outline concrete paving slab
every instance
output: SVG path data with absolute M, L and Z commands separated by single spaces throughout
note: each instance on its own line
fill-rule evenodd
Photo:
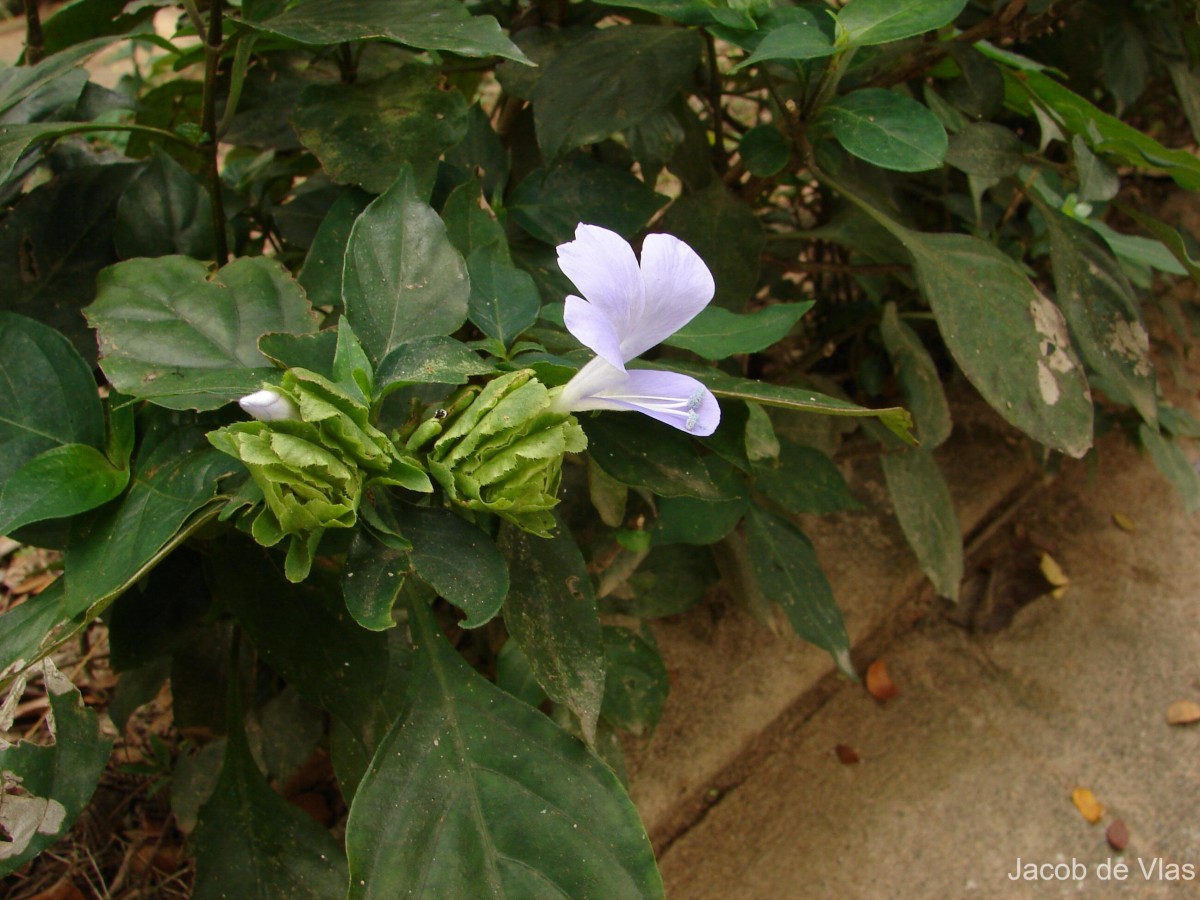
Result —
M 1175 699 L 1200 699 L 1200 520 L 1184 518 L 1179 501 L 1149 461 L 1118 440 L 1105 442 L 1096 470 L 1077 463 L 1014 518 L 1015 527 L 1048 547 L 1072 581 L 1061 600 L 1044 595 L 1020 611 L 1007 631 L 989 636 L 968 633 L 935 612 L 887 651 L 888 665 L 901 693 L 882 705 L 860 687 L 846 685 L 823 708 L 785 714 L 748 748 L 740 784 L 714 799 L 706 815 L 669 847 L 660 860 L 670 896 L 688 900 L 799 897 L 1200 897 L 1200 726 L 1168 726 L 1166 710 Z M 1071 801 L 1075 787 L 1089 787 L 1107 810 L 1099 824 L 1088 824 Z M 1132 837 L 1123 855 L 1109 847 L 1104 830 L 1116 817 L 1124 820 Z M 1064 864 L 1045 881 L 1012 879 L 1020 864 Z M 1128 866 L 1125 881 L 1102 880 L 1108 860 Z M 842 764 L 833 751 L 838 743 L 854 748 L 862 761 Z M 1114 511 L 1130 517 L 1137 526 L 1131 533 L 1113 523 Z

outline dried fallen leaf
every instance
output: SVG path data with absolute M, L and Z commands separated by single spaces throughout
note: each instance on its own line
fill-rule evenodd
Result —
M 868 668 L 866 675 L 866 686 L 869 693 L 876 699 L 880 701 L 886 701 L 894 697 L 900 692 L 890 677 L 887 668 L 886 663 L 882 658 L 872 663 Z
M 1200 722 L 1200 704 L 1189 700 L 1180 700 L 1172 703 L 1168 708 L 1167 717 L 1168 723 L 1172 725 L 1185 725 Z
M 1105 809 L 1097 800 L 1090 789 L 1078 787 L 1073 790 L 1072 801 L 1083 817 L 1090 823 L 1095 824 L 1103 817 Z
M 1043 553 L 1040 562 L 1040 568 L 1043 575 L 1053 587 L 1051 594 L 1055 599 L 1059 599 L 1065 594 L 1071 580 L 1066 576 L 1061 567 L 1048 553 Z
M 64 879 L 57 882 L 50 887 L 32 896 L 29 900 L 84 900 L 84 894 L 69 881 Z
M 835 747 L 835 754 L 841 763 L 849 765 L 858 763 L 860 760 L 860 756 L 854 749 L 847 745 L 838 743 Z
M 1136 524 L 1132 518 L 1120 512 L 1114 512 L 1112 515 L 1112 520 L 1115 525 L 1126 532 L 1134 532 L 1136 529 Z
M 1122 851 L 1127 847 L 1129 840 L 1129 831 L 1123 820 L 1115 819 L 1108 827 L 1106 833 L 1106 838 L 1111 847 L 1118 852 Z

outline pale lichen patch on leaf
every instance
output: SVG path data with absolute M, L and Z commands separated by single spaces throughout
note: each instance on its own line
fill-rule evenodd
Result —
M 1149 377 L 1152 373 L 1149 357 L 1149 341 L 1147 333 L 1140 323 L 1123 319 L 1117 319 L 1112 324 L 1107 336 L 1107 343 L 1112 350 L 1132 362 L 1134 374 L 1139 377 Z
M 56 835 L 62 830 L 66 817 L 66 808 L 55 799 L 32 796 L 22 792 L 21 783 L 22 779 L 14 773 L 6 770 L 0 773 L 0 825 L 9 836 L 9 841 L 0 842 L 0 859 L 13 858 L 23 853 L 36 834 Z
M 1039 290 L 1035 289 L 1030 306 L 1030 311 L 1035 329 L 1040 336 L 1039 347 L 1040 357 L 1037 363 L 1039 388 L 1043 401 L 1048 405 L 1054 405 L 1059 400 L 1061 393 L 1056 373 L 1067 373 L 1073 370 L 1076 364 L 1069 350 L 1070 340 L 1065 320 L 1058 308 Z

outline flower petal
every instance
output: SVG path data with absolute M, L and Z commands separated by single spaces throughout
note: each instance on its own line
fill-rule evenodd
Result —
M 637 411 L 693 435 L 706 436 L 716 431 L 721 415 L 719 405 L 710 391 L 697 379 L 679 373 L 641 369 L 622 372 L 599 357 L 586 364 L 564 388 L 553 404 L 562 411 L 604 410 Z
M 617 332 L 612 321 L 598 306 L 573 295 L 569 295 L 565 300 L 564 321 L 569 332 L 583 344 L 618 368 L 623 370 L 625 360 L 622 355 L 621 346 L 621 337 Z
M 579 290 L 585 299 L 611 320 L 617 333 L 624 337 L 629 325 L 639 318 L 644 301 L 644 291 L 637 260 L 630 244 L 613 231 L 597 226 L 582 224 L 577 226 L 575 240 L 558 246 L 557 251 L 560 268 Z
M 295 420 L 300 418 L 300 413 L 295 403 L 285 395 L 269 389 L 263 389 L 241 398 L 238 402 L 243 410 L 259 421 Z
M 645 238 L 642 250 L 641 271 L 645 300 L 640 315 L 622 335 L 621 350 L 626 361 L 657 345 L 686 324 L 708 305 L 715 293 L 714 280 L 707 266 L 695 251 L 684 242 L 669 234 L 651 234 Z

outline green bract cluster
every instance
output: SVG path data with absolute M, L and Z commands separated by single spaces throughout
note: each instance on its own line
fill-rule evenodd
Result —
M 369 408 L 320 375 L 303 369 L 287 370 L 280 387 L 271 389 L 294 403 L 299 415 L 298 419 L 242 422 L 211 432 L 208 436 L 213 446 L 243 462 L 263 496 L 263 505 L 252 525 L 252 535 L 261 544 L 272 547 L 286 535 L 292 537 L 285 568 L 289 580 L 300 581 L 307 575 L 317 543 L 326 528 L 351 528 L 356 522 L 364 487 L 374 483 L 399 486 L 420 492 L 430 492 L 433 486 L 417 460 L 399 450 L 385 435 L 368 422 Z
M 551 395 L 547 387 L 535 379 L 531 370 L 522 370 L 502 376 L 488 383 L 467 407 L 444 423 L 445 428 L 428 453 L 429 470 L 451 500 L 463 508 L 493 513 L 536 535 L 548 537 L 555 524 L 551 510 L 556 504 L 564 452 L 581 452 L 588 446 L 586 437 L 573 415 L 550 411 Z

